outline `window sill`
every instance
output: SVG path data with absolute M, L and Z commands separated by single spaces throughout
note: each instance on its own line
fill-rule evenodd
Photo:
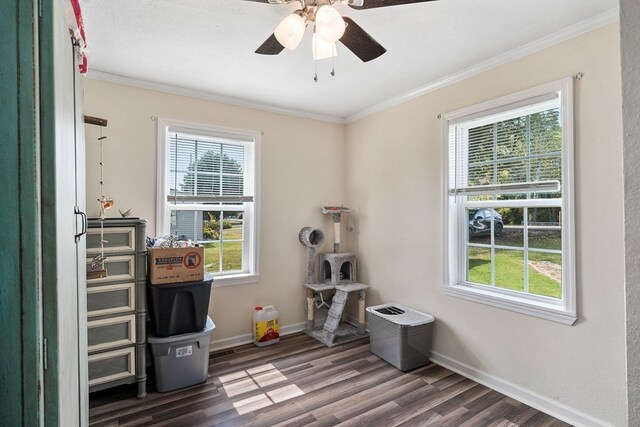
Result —
M 218 287 L 222 287 L 239 285 L 255 283 L 259 280 L 259 275 L 255 274 L 238 274 L 234 275 L 213 276 L 213 282 L 212 287 L 216 288 Z
M 535 301 L 515 295 L 500 294 L 490 291 L 476 288 L 464 285 L 445 285 L 443 288 L 445 294 L 451 296 L 523 314 L 567 325 L 573 325 L 577 319 L 576 314 L 566 310 L 559 304 L 547 303 L 539 301 Z

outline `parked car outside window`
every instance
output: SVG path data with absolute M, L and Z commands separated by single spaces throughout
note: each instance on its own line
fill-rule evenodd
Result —
M 494 226 L 494 234 L 497 238 L 501 236 L 504 226 L 502 215 L 497 212 L 493 209 L 487 208 L 472 210 L 469 211 L 469 237 L 472 237 L 489 234 L 491 233 L 491 221 L 493 216 Z

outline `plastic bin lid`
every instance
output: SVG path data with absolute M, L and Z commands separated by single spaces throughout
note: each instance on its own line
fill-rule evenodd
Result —
M 152 334 L 148 334 L 147 338 L 147 342 L 151 344 L 159 344 L 172 343 L 177 341 L 188 340 L 193 340 L 198 339 L 206 335 L 212 334 L 215 329 L 215 325 L 211 318 L 207 316 L 206 326 L 203 330 L 198 332 L 175 335 L 167 337 L 157 337 Z
M 395 324 L 406 326 L 416 326 L 433 322 L 435 320 L 432 315 L 420 312 L 397 303 L 390 303 L 381 305 L 368 307 L 365 309 L 371 314 L 383 318 Z

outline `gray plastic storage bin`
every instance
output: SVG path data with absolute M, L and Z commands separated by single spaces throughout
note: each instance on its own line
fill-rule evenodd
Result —
M 386 304 L 366 308 L 370 332 L 370 346 L 372 353 L 399 369 L 403 371 L 408 371 L 425 365 L 429 363 L 434 317 L 428 314 L 420 312 L 399 304 Z
M 177 389 L 201 383 L 207 380 L 210 342 L 215 326 L 211 318 L 207 317 L 205 329 L 199 332 L 165 337 L 149 335 L 147 339 L 151 349 L 156 380 L 156 387 L 158 391 L 163 392 Z

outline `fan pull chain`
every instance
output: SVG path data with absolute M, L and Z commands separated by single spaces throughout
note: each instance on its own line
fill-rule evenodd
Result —
M 318 60 L 314 60 L 314 75 L 313 79 L 316 84 L 319 80 L 317 70 L 317 66 Z M 331 58 L 332 63 L 332 67 L 330 73 L 330 74 L 333 78 L 336 74 L 335 67 L 335 56 Z
M 314 60 L 314 82 L 318 83 L 317 66 L 317 60 Z

